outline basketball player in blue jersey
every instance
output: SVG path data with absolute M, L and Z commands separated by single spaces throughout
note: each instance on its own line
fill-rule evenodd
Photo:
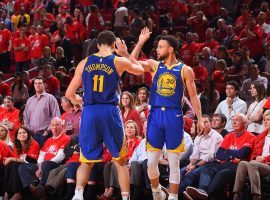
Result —
M 122 119 L 117 105 L 118 101 L 116 92 L 118 87 L 119 79 L 124 71 L 137 75 L 145 73 L 143 67 L 133 58 L 128 54 L 126 44 L 115 36 L 113 32 L 109 31 L 104 31 L 98 34 L 97 40 L 99 52 L 86 58 L 79 63 L 76 69 L 75 74 L 66 92 L 66 97 L 70 99 L 74 104 L 83 103 L 83 110 L 81 120 L 79 140 L 81 149 L 80 156 L 80 160 L 81 164 L 77 172 L 75 194 L 72 200 L 79 200 L 83 199 L 83 191 L 88 179 L 92 167 L 95 162 L 102 162 L 103 148 L 103 142 L 112 155 L 118 174 L 118 178 L 123 200 L 129 199 L 129 175 L 125 158 L 126 153 Z M 81 85 L 82 83 L 84 87 L 83 100 L 74 93 Z M 113 55 L 114 51 L 119 55 L 125 57 L 120 57 Z M 116 44 L 117 49 L 114 48 Z
M 184 151 L 182 142 L 183 134 L 183 124 L 182 101 L 183 94 L 185 89 L 188 91 L 192 105 L 196 113 L 198 121 L 198 131 L 202 132 L 204 127 L 202 123 L 201 107 L 200 102 L 196 94 L 196 88 L 194 82 L 194 74 L 192 69 L 176 59 L 175 53 L 178 49 L 178 40 L 174 37 L 169 35 L 167 36 L 162 36 L 160 39 L 156 50 L 159 61 L 150 59 L 145 61 L 139 61 L 146 71 L 148 71 L 152 74 L 153 82 L 150 92 L 150 103 L 151 107 L 148 119 L 148 124 L 146 137 L 147 141 L 148 161 L 148 176 L 151 182 L 152 191 L 154 200 L 162 200 L 168 198 L 170 200 L 178 200 L 178 190 L 180 179 L 180 175 L 179 162 L 180 152 Z M 165 143 L 168 154 L 168 160 L 170 169 L 169 180 L 170 184 L 169 195 L 165 193 L 159 182 L 159 177 L 158 164 L 162 149 Z M 143 28 L 139 37 L 139 40 L 131 54 L 133 57 L 137 59 L 140 51 L 146 41 L 147 41 L 151 34 L 147 28 Z

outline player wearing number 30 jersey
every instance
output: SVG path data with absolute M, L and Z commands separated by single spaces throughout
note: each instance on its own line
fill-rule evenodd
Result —
M 89 175 L 94 162 L 101 162 L 103 153 L 103 142 L 114 158 L 116 168 L 118 173 L 118 178 L 122 194 L 122 199 L 126 200 L 129 196 L 129 177 L 124 156 L 126 155 L 125 148 L 125 143 L 122 119 L 119 110 L 117 106 L 118 100 L 116 93 L 120 77 L 124 71 L 137 75 L 145 73 L 143 67 L 132 57 L 128 54 L 126 44 L 115 36 L 113 32 L 109 31 L 102 31 L 97 38 L 99 52 L 90 56 L 80 62 L 76 69 L 75 74 L 66 92 L 66 96 L 75 104 L 83 102 L 83 110 L 81 120 L 79 139 L 81 150 L 80 158 L 81 164 L 77 172 L 75 194 L 72 200 L 79 200 L 83 199 L 83 193 L 84 187 L 88 180 Z M 82 83 L 84 87 L 84 91 L 83 100 L 74 93 Z M 120 57 L 113 55 L 114 49 L 116 52 Z M 116 44 L 117 49 L 114 48 Z

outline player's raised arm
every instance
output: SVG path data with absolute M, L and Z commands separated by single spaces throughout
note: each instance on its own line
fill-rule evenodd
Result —
M 199 134 L 200 134 L 203 132 L 204 126 L 202 122 L 201 104 L 199 99 L 196 93 L 196 87 L 194 81 L 194 73 L 192 69 L 190 67 L 186 66 L 185 66 L 183 70 L 184 70 L 184 78 L 183 76 L 185 83 L 186 87 L 188 91 L 191 103 L 195 111 L 198 121 L 197 125 Z
M 85 64 L 87 60 L 88 59 L 85 59 L 81 61 L 76 68 L 74 76 L 69 85 L 66 91 L 65 96 L 69 99 L 70 99 L 73 104 L 75 105 L 80 104 L 78 105 L 82 105 L 82 98 L 78 95 L 75 93 L 77 89 L 81 86 L 82 82 L 82 74 Z
M 142 29 L 140 34 L 139 39 L 136 45 L 131 54 L 131 56 L 135 58 L 136 59 L 138 59 L 139 54 L 142 48 L 145 43 L 150 37 L 151 33 L 147 27 L 146 27 Z M 158 62 L 154 60 L 150 59 L 149 60 L 143 61 L 138 61 L 143 67 L 145 71 L 147 71 L 151 73 L 155 72 L 157 67 L 158 67 Z
M 116 59 L 116 66 L 118 66 L 121 71 L 119 72 L 123 73 L 125 71 L 137 75 L 142 75 L 144 72 L 144 70 L 141 64 L 134 58 L 128 53 L 127 47 L 124 41 L 125 40 L 120 40 L 118 37 L 116 40 L 116 52 L 119 56 L 123 56 Z
M 152 32 L 151 33 L 147 27 L 146 27 L 142 29 L 140 34 L 139 39 L 136 45 L 131 54 L 131 56 L 132 56 L 136 59 L 138 59 L 139 54 L 143 46 L 148 39 L 149 39 Z

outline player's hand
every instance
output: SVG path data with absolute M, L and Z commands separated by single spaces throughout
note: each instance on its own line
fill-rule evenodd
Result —
M 198 121 L 197 124 L 197 131 L 198 135 L 201 135 L 203 132 L 205 127 L 204 126 L 203 122 L 202 121 Z
M 152 32 L 151 33 L 147 27 L 146 27 L 142 29 L 139 37 L 139 42 L 138 40 L 139 43 L 143 44 L 149 39 Z
M 128 58 L 129 57 L 129 53 L 128 52 L 127 47 L 124 40 L 119 39 L 121 38 L 116 38 L 116 48 L 115 50 L 118 55 L 124 57 Z

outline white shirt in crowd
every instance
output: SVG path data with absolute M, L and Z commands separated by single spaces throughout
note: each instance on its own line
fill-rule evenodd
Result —
M 240 113 L 245 114 L 247 111 L 247 106 L 245 102 L 238 97 L 235 97 L 233 101 L 232 108 L 233 108 L 231 113 L 229 116 L 229 111 L 227 101 L 226 99 L 219 103 L 219 104 L 215 112 L 216 113 L 224 114 L 225 115 L 227 119 L 227 124 L 226 122 L 225 128 L 228 132 L 232 132 L 233 130 L 232 124 L 232 120 L 233 116 L 237 113 Z
M 194 146 L 192 156 L 191 154 L 190 159 L 203 160 L 207 162 L 210 162 L 214 160 L 215 159 L 215 155 L 220 145 L 223 140 L 223 138 L 218 132 L 213 129 L 211 129 L 210 133 L 206 135 L 205 134 L 199 135 L 195 138 L 194 142 Z

